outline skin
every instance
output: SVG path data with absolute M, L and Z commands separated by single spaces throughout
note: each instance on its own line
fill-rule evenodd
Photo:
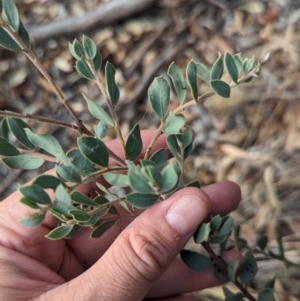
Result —
M 149 300 L 191 301 L 196 299 L 184 294 L 221 284 L 214 277 L 211 270 L 199 274 L 191 270 L 176 256 L 188 241 L 200 222 L 204 220 L 209 216 L 218 214 L 225 215 L 229 213 L 237 207 L 240 200 L 240 188 L 232 182 L 222 182 L 201 188 L 187 188 L 180 190 L 164 201 L 156 204 L 143 212 L 135 219 L 129 216 L 124 216 L 99 239 L 89 239 L 90 229 L 83 228 L 76 237 L 70 240 L 52 241 L 43 237 L 57 225 L 52 215 L 47 216 L 42 225 L 34 228 L 28 228 L 20 225 L 17 221 L 27 216 L 31 211 L 19 202 L 21 194 L 17 191 L 0 203 L 0 299 L 13 301 L 22 300 L 73 300 L 102 300 L 127 301 Z M 183 197 L 193 201 L 193 211 L 197 210 L 198 221 L 188 219 L 183 229 L 174 226 L 167 217 L 169 213 Z M 230 251 L 225 254 L 225 261 L 242 260 L 241 254 L 236 251 Z M 106 145 L 119 155 L 123 157 L 118 141 L 113 140 Z M 144 146 L 148 146 L 154 131 L 147 130 L 142 133 Z M 95 191 L 95 185 L 92 183 L 79 188 L 80 192 L 89 193 Z M 161 136 L 154 147 L 153 151 L 165 146 L 165 137 Z

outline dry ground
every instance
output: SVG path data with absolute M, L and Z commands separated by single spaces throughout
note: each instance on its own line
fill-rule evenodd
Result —
M 78 16 L 103 5 L 105 1 L 94 0 L 84 1 L 23 0 L 16 2 L 22 14 L 25 25 L 31 26 L 31 31 L 36 38 L 33 50 L 62 88 L 74 109 L 89 126 L 95 121 L 88 114 L 81 97 L 82 92 L 105 104 L 96 86 L 79 77 L 73 67 L 74 62 L 68 50 L 67 43 L 84 33 L 94 39 L 102 53 L 104 61 L 109 60 L 117 67 L 117 78 L 121 91 L 121 100 L 118 110 L 123 132 L 127 134 L 133 122 L 139 121 L 143 128 L 154 128 L 159 124 L 147 106 L 147 87 L 156 75 L 166 75 L 167 65 L 174 60 L 183 69 L 191 59 L 210 66 L 218 56 L 218 51 L 236 53 L 241 52 L 244 57 L 255 54 L 258 59 L 270 51 L 270 60 L 263 70 L 260 78 L 233 90 L 231 99 L 210 98 L 202 105 L 188 110 L 186 116 L 196 133 L 194 150 L 187 164 L 187 177 L 198 179 L 202 185 L 224 180 L 233 180 L 241 186 L 243 198 L 240 207 L 232 215 L 235 221 L 242 225 L 242 233 L 253 247 L 258 236 L 265 233 L 269 236 L 270 246 L 276 253 L 276 237 L 278 233 L 283 234 L 287 259 L 299 264 L 300 228 L 300 83 L 300 5 L 298 0 L 241 1 L 233 0 L 224 1 L 218 0 L 195 1 L 173 0 L 153 1 L 150 7 L 139 13 L 103 26 L 98 25 L 82 31 L 63 26 L 55 37 L 49 36 L 46 41 L 36 34 L 40 23 L 50 23 L 74 16 Z M 72 122 L 65 109 L 52 93 L 48 84 L 23 56 L 0 50 L 0 109 L 40 115 Z M 258 277 L 251 285 L 254 292 L 262 286 L 264 280 L 275 273 L 278 277 L 276 284 L 277 300 L 299 300 L 296 296 L 300 286 L 300 268 L 285 269 L 278 260 L 261 261 Z M 0 164 L 0 193 L 3 198 L 16 188 L 16 183 L 24 183 L 36 174 L 17 171 L 12 172 Z M 74 146 L 76 133 L 59 129 L 47 124 L 30 123 L 41 133 L 48 132 L 54 133 L 66 149 Z M 218 288 L 196 293 L 200 300 L 222 300 L 222 293 Z M 208 87 L 201 84 L 201 92 L 207 91 Z M 113 133 L 109 133 L 108 139 L 113 138 Z

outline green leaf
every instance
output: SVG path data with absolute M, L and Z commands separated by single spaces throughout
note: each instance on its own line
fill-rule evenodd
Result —
M 237 260 L 232 260 L 234 261 L 230 261 L 227 266 L 228 275 L 231 281 L 234 282 L 236 278 L 236 273 L 239 266 L 239 261 Z
M 36 185 L 32 185 L 30 186 L 26 186 L 22 187 L 19 189 L 20 191 L 25 197 L 38 204 L 46 205 L 50 205 L 51 204 L 51 200 L 49 196 L 42 187 Z
M 35 145 L 29 140 L 25 131 L 26 128 L 30 129 L 30 128 L 23 120 L 9 117 L 7 119 L 9 127 L 11 131 L 14 135 L 18 141 L 28 148 L 30 149 L 34 149 L 35 147 Z
M 94 164 L 90 161 L 86 159 L 78 149 L 71 149 L 67 154 L 67 155 L 70 159 L 72 163 L 79 171 L 82 176 L 84 176 L 88 175 L 93 172 L 97 171 Z
M 172 62 L 169 67 L 168 70 L 168 74 L 171 78 L 176 92 L 181 105 L 185 101 L 186 95 L 186 85 L 184 77 L 179 67 L 173 62 Z
M 255 258 L 252 253 L 249 252 L 245 255 L 244 260 L 239 270 L 239 271 L 238 275 L 242 283 L 246 283 L 252 280 L 256 274 L 257 272 L 257 264 Z
M 113 186 L 121 187 L 125 187 L 129 186 L 128 177 L 126 174 L 120 174 L 109 172 L 107 174 L 106 172 L 103 176 L 106 181 Z
M 12 51 L 21 51 L 21 48 L 18 43 L 14 41 L 14 40 L 9 34 L 3 27 L 0 27 L 0 46 L 4 47 L 5 48 Z
M 86 211 L 78 209 L 70 209 L 68 213 L 73 216 L 74 219 L 79 222 L 86 222 L 90 220 L 91 218 L 91 217 Z
M 76 208 L 73 206 L 72 205 L 70 196 L 66 190 L 63 185 L 60 185 L 56 188 L 55 193 L 56 199 L 57 201 L 53 207 L 54 210 L 59 213 L 63 215 L 69 216 L 68 211 Z
M 198 272 L 202 272 L 207 270 L 211 268 L 213 265 L 213 261 L 208 257 L 204 255 L 193 251 L 187 250 L 182 250 L 180 253 L 181 258 L 186 265 L 193 270 Z
M 85 54 L 84 49 L 81 44 L 77 39 L 74 39 L 73 43 L 73 47 L 74 53 L 76 55 L 72 55 L 78 60 L 80 60 L 85 57 Z M 73 54 L 72 51 L 71 53 Z
M 222 223 L 221 227 L 220 227 L 218 235 L 223 236 L 221 235 L 226 235 L 230 233 L 233 227 L 233 219 L 230 217 L 228 217 L 224 223 L 224 224 Z
M 87 56 L 92 60 L 95 58 L 97 51 L 97 47 L 94 41 L 88 37 L 84 35 L 82 40 L 84 49 Z
M 72 231 L 73 227 L 73 225 L 63 225 L 56 228 L 50 232 L 44 237 L 46 237 L 52 240 L 57 240 L 65 237 Z
M 218 235 L 210 237 L 208 242 L 211 244 L 220 244 L 226 241 L 228 237 L 227 233 L 226 235 Z
M 126 197 L 129 203 L 133 205 L 134 207 L 139 208 L 147 208 L 155 204 L 159 197 L 159 195 L 155 194 L 147 193 L 149 194 L 137 193 L 132 193 L 127 195 L 126 196 Z
M 31 227 L 36 226 L 41 224 L 45 218 L 45 214 L 39 214 L 37 213 L 30 216 L 30 217 L 19 220 L 19 223 L 24 226 Z
M 3 4 L 4 11 L 11 27 L 12 27 L 15 32 L 18 32 L 20 22 L 19 15 L 18 11 L 16 6 L 12 0 L 2 0 L 4 1 Z
M 234 83 L 238 83 L 237 82 L 239 74 L 238 67 L 237 67 L 234 59 L 232 55 L 231 57 L 231 54 L 227 52 L 225 55 L 225 63 L 227 70 L 227 71 L 231 78 Z
M 44 162 L 44 160 L 40 158 L 28 155 L 18 155 L 18 156 L 2 158 L 3 163 L 5 163 L 8 167 L 12 169 L 16 169 L 31 170 L 39 168 Z
M 94 128 L 95 136 L 96 138 L 100 139 L 104 138 L 107 134 L 107 125 L 104 121 L 100 121 L 98 124 L 93 127 Z
M 102 62 L 102 57 L 99 50 L 97 49 L 96 55 L 94 59 L 93 60 L 95 70 L 99 70 L 101 68 Z
M 68 182 L 76 183 L 80 184 L 82 181 L 81 177 L 79 173 L 76 168 L 72 165 L 57 165 L 55 168 L 58 176 L 65 181 L 70 181 Z
M 136 168 L 138 169 L 130 170 L 129 171 L 128 176 L 129 182 L 131 187 L 139 192 L 147 194 L 153 192 L 153 189 L 150 183 L 150 181 L 142 172 L 141 168 Z
M 230 96 L 231 89 L 229 85 L 225 82 L 221 80 L 211 80 L 210 83 L 210 85 L 213 91 L 220 96 L 224 98 L 229 98 Z
M 66 186 L 66 184 L 58 178 L 50 175 L 39 175 L 33 182 L 33 184 L 37 185 L 45 189 L 46 189 L 50 188 L 54 190 L 61 184 L 64 186 Z
M 168 153 L 167 149 L 163 148 L 162 148 L 158 150 L 150 157 L 150 160 L 154 162 L 157 166 L 159 170 L 162 170 L 165 166 L 167 162 L 168 158 Z
M 239 73 L 239 76 L 242 71 L 242 60 L 241 53 L 239 53 L 234 55 L 233 54 L 233 58 L 237 67 L 238 71 L 238 75 Z
M 97 212 L 92 215 L 89 221 L 85 222 L 79 222 L 80 226 L 85 227 L 97 226 L 97 224 L 100 220 L 103 217 L 108 213 L 108 209 L 106 208 L 102 210 Z
M 0 126 L 0 137 L 1 135 L 4 139 L 8 141 L 9 139 L 9 128 L 7 118 L 4 118 L 1 123 Z
M 108 206 L 109 210 L 108 208 L 108 213 L 112 214 L 116 214 L 118 213 L 116 209 L 113 205 L 108 204 L 109 203 L 110 203 L 108 199 L 107 199 L 103 196 L 99 196 L 94 199 L 94 201 L 99 205 L 107 204 L 110 206 Z
M 22 197 L 20 201 L 23 204 L 29 207 L 34 209 L 38 209 L 40 208 L 36 203 L 29 199 L 25 197 Z
M 211 73 L 210 79 L 213 80 L 217 80 L 222 78 L 224 70 L 224 65 L 222 57 L 220 53 L 219 52 L 219 57 L 214 64 L 212 68 Z
M 73 201 L 79 204 L 80 204 L 88 206 L 92 206 L 95 207 L 99 205 L 93 200 L 87 196 L 77 191 L 73 191 L 70 196 Z
M 126 151 L 127 157 L 129 160 L 133 160 L 137 158 L 140 154 L 143 148 L 143 143 L 141 137 L 139 124 L 136 124 L 130 133 L 126 143 Z
M 265 235 L 263 235 L 257 239 L 256 243 L 258 247 L 262 250 L 264 250 L 266 247 L 268 243 L 268 237 Z
M 90 80 L 95 80 L 94 74 L 93 73 L 89 66 L 85 60 L 81 59 L 82 60 L 77 61 L 75 65 L 75 68 L 78 73 L 81 77 L 86 78 Z
M 205 243 L 208 239 L 210 232 L 210 224 L 208 223 L 201 223 L 201 224 L 196 231 L 193 236 L 196 244 L 199 244 L 205 241 Z
M 106 167 L 108 166 L 108 162 L 109 156 L 108 150 L 104 143 L 102 141 L 92 137 L 82 137 L 77 140 L 77 143 L 80 150 L 84 157 L 85 157 L 93 163 L 101 166 Z
M 258 299 L 256 300 L 261 301 L 275 301 L 274 292 L 275 291 L 271 288 L 266 288 L 261 291 L 260 291 L 258 295 Z
M 198 98 L 198 91 L 197 74 L 197 67 L 196 63 L 193 60 L 188 63 L 188 64 L 186 72 L 187 73 L 187 77 L 190 88 L 191 88 L 194 100 L 197 102 Z
M 153 191 L 158 192 L 161 185 L 161 175 L 159 170 L 156 165 L 149 165 L 142 168 L 142 169 L 145 175 L 150 179 L 152 187 L 153 187 Z M 143 160 L 145 164 L 145 161 L 149 161 L 147 160 Z
M 80 231 L 81 227 L 80 225 L 76 224 L 74 226 L 73 224 L 73 229 L 69 232 L 70 233 L 63 238 L 67 239 L 70 239 L 76 236 L 79 231 Z
M 166 193 L 172 189 L 177 185 L 179 178 L 179 177 L 174 167 L 174 165 L 173 163 L 169 163 L 164 169 L 162 173 L 161 184 L 161 191 L 165 193 Z
M 20 23 L 18 33 L 25 45 L 29 48 L 30 48 L 30 38 L 28 33 L 23 24 L 21 20 L 20 19 Z
M 113 106 L 114 106 L 118 103 L 120 95 L 119 89 L 115 81 L 115 69 L 113 65 L 109 62 L 107 62 L 105 66 L 105 74 L 107 89 L 108 95 L 109 93 L 110 100 Z
M 184 148 L 188 147 L 193 141 L 193 133 L 190 127 L 188 126 L 187 125 L 182 135 L 182 141 Z
M 216 265 L 213 266 L 214 274 L 215 278 L 219 281 L 221 282 L 225 282 L 229 281 L 229 279 L 228 275 L 227 275 Z
M 95 229 L 92 233 L 91 236 L 91 238 L 98 238 L 103 235 L 106 231 L 114 225 L 115 221 L 109 221 L 102 223 L 96 228 Z
M 86 95 L 82 94 L 87 103 L 89 111 L 91 114 L 91 115 L 100 120 L 102 120 L 107 124 L 113 126 L 114 126 L 114 123 L 111 118 L 100 105 L 89 99 Z
M 211 219 L 210 224 L 211 230 L 214 232 L 218 232 L 222 223 L 222 219 L 219 214 L 215 216 Z
M 210 81 L 210 72 L 208 68 L 204 65 L 200 63 L 195 63 L 197 68 L 197 74 L 199 75 L 207 81 Z
M 185 119 L 183 115 L 181 114 L 174 115 L 171 111 L 166 121 L 165 128 L 164 126 L 163 132 L 167 134 L 178 134 L 182 133 L 180 131 L 185 124 Z
M 0 155 L 7 156 L 16 156 L 20 154 L 19 150 L 5 139 L 1 137 L 0 138 Z
M 158 77 L 154 79 L 154 80 L 150 87 L 149 86 L 148 93 L 150 102 L 153 109 L 160 119 L 163 120 L 167 117 L 169 104 L 170 102 L 170 87 L 168 81 L 162 77 Z
M 29 129 L 25 129 L 26 134 L 29 139 L 34 145 L 39 147 L 39 148 L 43 149 L 50 154 L 59 159 L 62 157 L 62 153 L 64 156 L 64 151 L 59 143 L 56 138 L 49 134 L 36 134 L 32 133 Z
M 186 185 L 186 187 L 192 187 L 201 188 L 201 186 L 198 180 L 195 180 L 191 182 Z
M 167 138 L 167 145 L 173 156 L 178 160 L 182 160 L 181 153 L 180 155 L 180 150 L 177 139 L 176 140 L 176 135 L 169 135 Z
M 250 72 L 254 66 L 255 60 L 255 56 L 253 55 L 251 59 L 246 58 L 243 62 L 242 67 L 243 70 L 246 74 Z

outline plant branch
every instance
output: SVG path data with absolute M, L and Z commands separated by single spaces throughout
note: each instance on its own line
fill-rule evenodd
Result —
M 201 244 L 206 251 L 213 260 L 218 267 L 225 275 L 229 275 L 228 274 L 227 268 L 223 262 L 214 252 L 211 248 L 209 244 L 205 242 L 201 243 Z M 257 301 L 248 291 L 246 287 L 244 287 L 242 283 L 237 279 L 233 280 L 235 281 L 232 281 L 239 289 L 244 295 L 246 297 L 251 301 Z

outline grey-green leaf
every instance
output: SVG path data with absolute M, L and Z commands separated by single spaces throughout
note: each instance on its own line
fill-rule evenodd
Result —
M 142 150 L 143 146 L 143 142 L 142 141 L 140 132 L 140 128 L 138 124 L 136 124 L 130 133 L 126 143 L 126 151 L 127 157 L 129 160 L 133 160 L 137 158 L 140 154 Z
M 60 185 L 56 188 L 55 193 L 56 199 L 57 201 L 53 207 L 54 210 L 60 214 L 68 216 L 68 211 L 76 208 L 71 204 L 71 200 L 70 196 L 66 190 L 63 185 Z
M 83 45 L 85 52 L 90 59 L 93 60 L 95 58 L 97 51 L 97 47 L 94 41 L 88 37 L 84 35 L 83 36 L 83 40 L 82 38 Z
M 18 43 L 14 41 L 14 40 L 9 34 L 3 27 L 0 27 L 0 46 L 4 47 L 5 48 L 12 51 L 21 51 L 21 48 Z
M 56 177 L 49 175 L 40 175 L 34 180 L 33 184 L 37 185 L 45 189 L 46 189 L 50 188 L 54 190 L 61 184 L 64 186 L 66 186 L 66 185 L 63 181 Z
M 20 23 L 18 33 L 25 45 L 29 48 L 30 48 L 30 38 L 28 33 L 21 20 L 20 19 Z
M 84 176 L 88 175 L 93 172 L 97 171 L 94 164 L 89 160 L 84 157 L 81 152 L 77 149 L 71 149 L 67 154 L 67 155 L 71 160 L 72 164 L 77 168 L 82 176 Z
M 246 283 L 252 280 L 256 274 L 257 272 L 257 264 L 255 258 L 252 253 L 249 252 L 245 255 L 244 260 L 239 270 L 239 271 L 238 275 L 242 283 Z
M 93 60 L 95 70 L 99 70 L 102 64 L 102 57 L 99 50 L 97 49 L 96 55 L 94 59 Z
M 201 224 L 196 231 L 193 236 L 194 238 L 195 243 L 198 244 L 203 243 L 201 242 L 207 241 L 210 233 L 210 224 L 208 223 L 201 223 Z
M 210 79 L 210 72 L 208 68 L 204 65 L 200 63 L 196 63 L 197 70 L 197 74 L 199 75 L 207 81 L 211 80 Z
M 100 120 L 102 120 L 106 123 L 112 126 L 114 126 L 114 123 L 111 118 L 105 111 L 101 106 L 94 101 L 90 100 L 86 95 L 82 94 L 84 98 L 87 103 L 89 111 L 94 117 Z
M 229 98 L 230 96 L 231 89 L 229 85 L 225 82 L 221 80 L 211 80 L 210 83 L 212 89 L 215 93 L 224 98 Z
M 86 222 L 90 220 L 91 218 L 91 217 L 88 213 L 83 210 L 79 209 L 70 209 L 68 213 L 73 216 L 74 219 L 79 222 Z
M 22 197 L 20 200 L 21 203 L 29 207 L 34 209 L 38 209 L 40 208 L 36 203 L 29 199 L 25 197 Z
M 19 189 L 22 194 L 27 198 L 38 204 L 46 205 L 50 205 L 51 204 L 51 200 L 49 196 L 42 187 L 35 185 L 29 185 L 31 186 L 26 186 L 22 187 Z
M 107 174 L 106 172 L 103 176 L 106 181 L 113 186 L 121 187 L 125 187 L 129 186 L 128 177 L 126 174 L 120 174 L 109 172 Z
M 180 131 L 185 124 L 185 119 L 183 115 L 182 114 L 178 114 L 176 115 L 171 112 L 170 113 L 168 116 L 163 132 L 167 134 L 178 134 L 182 133 Z
M 23 120 L 9 117 L 8 119 L 7 117 L 8 124 L 11 131 L 20 143 L 21 143 L 25 146 L 30 149 L 34 149 L 35 147 L 35 145 L 29 140 L 25 131 L 26 128 L 30 129 L 30 128 Z
M 234 59 L 231 55 L 231 54 L 227 52 L 225 55 L 225 63 L 227 70 L 227 71 L 231 78 L 234 83 L 237 83 L 238 78 L 239 74 L 238 67 L 237 67 Z
M 237 270 L 239 266 L 239 261 L 237 260 L 232 260 L 234 261 L 230 261 L 227 266 L 228 275 L 231 281 L 234 282 L 236 277 Z
M 242 71 L 242 60 L 241 53 L 239 53 L 234 55 L 233 54 L 233 58 L 237 67 L 238 71 L 238 75 L 239 73 L 239 76 Z
M 20 22 L 19 15 L 18 11 L 16 6 L 12 0 L 2 0 L 4 1 L 3 4 L 4 11 L 11 27 L 12 27 L 15 32 L 18 32 Z
M 19 223 L 24 226 L 31 227 L 36 226 L 41 224 L 45 218 L 45 214 L 36 214 L 38 213 L 31 215 L 30 217 L 19 220 Z
M 78 183 L 79 185 L 82 181 L 81 176 L 76 168 L 72 165 L 57 165 L 55 168 L 58 176 L 65 181 L 69 181 L 73 183 Z
M 1 137 L 0 138 L 0 155 L 7 156 L 16 156 L 20 154 L 19 150 L 13 145 L 5 139 Z
M 102 223 L 96 228 L 95 229 L 92 233 L 91 236 L 91 238 L 98 238 L 103 235 L 106 231 L 114 225 L 115 221 L 113 220 L 114 221 L 109 221 Z
M 95 77 L 92 71 L 87 63 L 84 59 L 80 59 L 82 60 L 77 61 L 75 67 L 78 73 L 81 77 L 86 78 L 90 80 L 95 80 Z
M 251 59 L 246 58 L 243 62 L 242 67 L 242 68 L 245 74 L 246 73 L 247 73 L 251 71 L 254 66 L 255 61 L 255 57 L 254 54 L 251 58 Z
M 160 119 L 163 120 L 167 117 L 169 104 L 170 102 L 170 87 L 168 81 L 162 77 L 158 77 L 154 79 L 154 80 L 150 87 L 149 86 L 148 93 L 150 102 L 153 109 Z
M 221 79 L 224 71 L 224 66 L 223 59 L 220 53 L 219 56 L 219 57 L 214 64 L 211 71 L 211 75 L 210 79 L 212 80 Z
M 169 163 L 164 169 L 162 173 L 161 184 L 161 191 L 165 193 L 167 193 L 177 185 L 179 178 L 173 163 Z
M 118 86 L 116 85 L 115 78 L 115 69 L 113 65 L 109 62 L 107 62 L 105 66 L 105 74 L 107 89 L 107 91 L 109 95 L 110 100 L 113 106 L 114 106 L 118 103 L 120 95 L 120 92 Z
M 65 237 L 72 231 L 73 227 L 73 225 L 63 225 L 56 228 L 47 234 L 46 237 L 52 240 L 56 240 L 61 239 Z
M 3 163 L 5 163 L 9 168 L 16 169 L 31 170 L 39 168 L 44 162 L 44 160 L 40 158 L 28 155 L 16 155 L 18 156 L 8 157 L 2 158 Z
M 159 170 L 162 170 L 166 164 L 168 159 L 168 153 L 167 149 L 163 148 L 158 150 L 150 157 L 150 160 L 154 162 L 157 166 Z
M 226 223 L 222 224 L 221 229 L 220 227 L 218 235 L 226 235 L 230 233 L 233 227 L 233 219 L 230 217 L 228 217 L 225 222 Z
M 197 67 L 196 63 L 193 60 L 188 63 L 188 64 L 186 72 L 187 74 L 187 79 L 193 95 L 194 100 L 197 102 L 198 98 L 198 90 L 197 73 Z
M 219 231 L 220 227 L 222 223 L 222 217 L 221 219 L 220 215 L 217 215 L 213 217 L 210 222 L 210 226 L 212 231 L 215 232 Z
M 203 254 L 188 250 L 182 250 L 180 253 L 180 255 L 183 261 L 187 266 L 193 270 L 198 272 L 202 272 L 207 270 L 211 268 L 213 265 L 213 261 L 208 257 L 204 255 Z
M 151 186 L 150 181 L 142 172 L 140 168 L 139 169 L 129 170 L 128 178 L 131 187 L 139 192 L 146 194 L 153 192 L 153 190 Z
M 104 121 L 100 121 L 97 125 L 94 125 L 94 129 L 95 135 L 96 138 L 100 139 L 104 138 L 107 134 L 107 125 Z
M 137 193 L 132 193 L 127 195 L 126 196 L 126 197 L 129 203 L 133 205 L 134 207 L 139 208 L 147 208 L 155 204 L 159 197 L 159 195 L 155 194 L 147 193 L 149 194 Z
M 275 301 L 274 292 L 275 291 L 271 288 L 266 288 L 261 291 L 260 291 L 258 295 L 258 299 L 256 300 L 261 301 Z
M 73 201 L 79 204 L 96 207 L 98 204 L 93 200 L 87 196 L 77 191 L 73 191 L 70 196 Z
M 108 213 L 112 214 L 116 214 L 118 213 L 116 209 L 113 205 L 109 205 L 109 200 L 104 197 L 104 196 L 101 195 L 97 197 L 93 200 L 99 205 L 108 204 L 108 206 L 106 206 L 110 209 L 108 209 Z
M 109 156 L 108 150 L 104 143 L 102 141 L 92 137 L 82 137 L 77 140 L 78 146 L 81 152 L 84 156 L 85 157 L 93 163 L 101 166 L 106 167 L 108 166 L 108 162 Z
M 175 88 L 176 93 L 181 104 L 185 101 L 186 95 L 186 85 L 184 77 L 179 67 L 173 62 L 172 62 L 169 67 L 168 70 L 168 74 L 171 78 L 174 86 Z
M 74 52 L 73 54 L 71 50 L 71 52 L 76 59 L 79 60 L 80 60 L 85 57 L 85 54 L 84 49 L 81 44 L 76 38 L 73 42 L 73 48 Z
M 7 118 L 4 118 L 1 123 L 0 126 L 0 136 L 4 138 L 4 139 L 8 141 L 9 139 L 9 128 Z

